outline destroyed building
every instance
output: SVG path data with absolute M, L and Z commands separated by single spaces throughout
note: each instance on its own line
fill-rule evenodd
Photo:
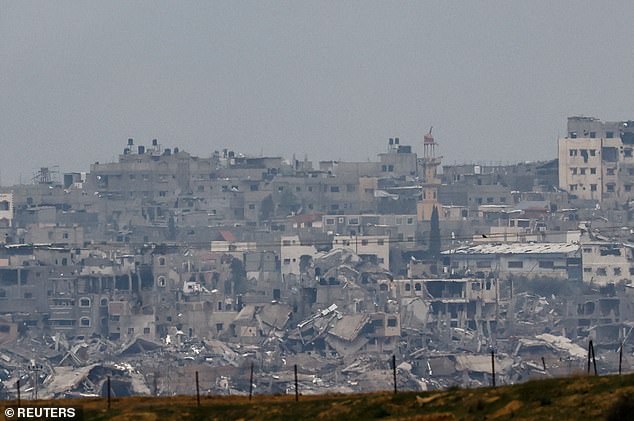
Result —
M 617 193 L 627 190 L 627 129 L 611 136 L 589 126 L 587 139 L 570 134 L 564 143 L 571 159 L 509 165 L 485 164 L 441 165 L 440 146 L 429 131 L 418 145 L 406 145 L 394 137 L 373 162 L 286 160 L 280 157 L 250 157 L 225 148 L 204 159 L 153 140 L 148 148 L 130 139 L 116 162 L 91 164 L 89 172 L 69 172 L 59 184 L 49 169 L 41 168 L 33 183 L 0 189 L 0 395 L 14 397 L 17 378 L 29 384 L 26 393 L 48 397 L 93 396 L 103 393 L 103 376 L 112 375 L 118 396 L 126 393 L 164 395 L 192 392 L 186 377 L 198 371 L 208 394 L 243 394 L 249 387 L 249 366 L 256 367 L 257 393 L 284 393 L 292 388 L 296 363 L 302 390 L 313 393 L 378 390 L 391 387 L 391 358 L 396 356 L 399 387 L 423 390 L 457 385 L 474 386 L 489 384 L 489 351 L 494 350 L 500 382 L 511 383 L 538 377 L 569 374 L 582 367 L 586 342 L 592 339 L 601 355 L 599 370 L 612 373 L 616 368 L 612 350 L 623 345 L 625 365 L 631 369 L 633 309 L 631 305 L 634 269 L 632 213 Z M 588 164 L 601 159 L 601 174 L 616 178 L 614 196 L 605 182 L 600 196 L 586 197 L 558 184 L 563 166 L 580 177 L 585 147 L 600 137 L 624 144 L 616 163 L 620 174 L 608 175 L 610 155 L 588 153 Z M 441 256 L 431 251 L 433 209 L 438 213 Z M 598 124 L 593 120 L 569 123 Z

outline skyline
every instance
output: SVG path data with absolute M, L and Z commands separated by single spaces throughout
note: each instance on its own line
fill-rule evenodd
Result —
M 338 159 L 352 161 L 374 160 L 385 148 L 388 138 L 397 137 L 421 154 L 423 136 L 432 125 L 444 162 L 545 160 L 557 157 L 557 138 L 565 133 L 566 116 L 587 115 L 607 120 L 632 119 L 630 93 L 634 88 L 634 53 L 627 40 L 634 38 L 633 12 L 626 2 L 595 4 L 591 2 L 523 3 L 487 2 L 434 2 L 389 4 L 378 2 L 317 3 L 269 2 L 110 3 L 86 2 L 0 2 L 0 143 L 5 151 L 0 158 L 0 183 L 7 186 L 29 178 L 41 166 L 59 166 L 61 171 L 88 171 L 90 163 L 115 160 L 129 137 L 146 146 L 155 137 L 166 147 L 178 147 L 200 157 L 226 147 L 251 155 L 307 156 L 311 160 Z

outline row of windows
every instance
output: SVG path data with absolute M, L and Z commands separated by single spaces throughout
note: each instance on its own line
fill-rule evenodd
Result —
M 589 174 L 594 175 L 596 175 L 597 172 L 595 167 L 588 168 L 584 167 L 576 168 L 574 167 L 570 169 L 572 175 L 578 175 L 576 174 L 582 175 L 586 175 L 587 171 L 588 170 L 589 170 Z
M 484 203 L 485 199 L 485 198 L 480 197 L 475 199 L 476 203 L 480 205 Z M 486 203 L 489 204 L 495 203 L 495 198 L 491 197 L 487 197 L 486 199 Z M 500 197 L 499 200 L 500 203 L 506 203 L 507 199 L 506 197 Z
M 608 276 L 608 269 L 605 267 L 601 267 L 596 269 L 596 275 L 599 276 Z M 614 276 L 620 276 L 622 275 L 622 271 L 620 267 L 614 267 L 612 271 Z M 590 273 L 592 272 L 592 268 L 590 267 L 586 267 L 582 270 L 586 273 Z M 630 267 L 632 268 L 629 268 L 629 273 L 630 275 L 634 275 L 634 267 Z
M 584 157 L 591 156 L 596 156 L 596 149 L 578 149 L 580 150 L 574 149 L 570 149 L 569 152 L 569 156 L 573 157 L 579 155 Z
M 555 267 L 554 261 L 550 260 L 540 260 L 538 263 L 539 268 L 548 269 L 554 269 Z M 508 264 L 508 268 L 511 269 L 520 269 L 524 267 L 524 262 L 522 261 L 509 261 Z
M 571 184 L 570 186 L 569 184 L 569 191 L 578 191 L 578 189 L 579 185 L 575 184 Z M 614 191 L 614 186 L 613 184 L 609 184 L 606 186 L 606 190 L 609 191 Z M 590 191 L 597 191 L 597 184 L 590 184 Z M 584 188 L 583 188 L 584 190 L 586 189 Z
M 409 217 L 403 218 L 398 216 L 395 220 L 395 225 L 404 225 L 405 223 L 408 225 L 414 225 L 414 217 Z M 354 217 L 350 217 L 347 221 L 347 225 L 359 225 L 359 218 Z M 333 218 L 327 218 L 325 222 L 326 225 L 335 225 L 337 219 Z M 338 222 L 342 224 L 346 223 L 346 219 L 347 218 L 343 217 L 338 218 Z

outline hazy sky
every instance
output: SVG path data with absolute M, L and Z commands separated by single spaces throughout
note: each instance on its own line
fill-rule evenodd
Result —
M 0 176 L 3 185 L 30 178 L 37 167 L 59 165 L 61 170 L 87 170 L 93 161 L 111 161 L 121 152 L 129 136 L 146 145 L 155 137 L 166 147 L 178 147 L 203 157 L 226 146 L 250 154 L 308 155 L 309 159 L 366 160 L 385 150 L 387 138 L 397 136 L 420 152 L 423 135 L 432 125 L 446 162 L 480 160 L 511 161 L 555 158 L 557 136 L 564 133 L 567 115 L 584 114 L 611 120 L 634 118 L 634 7 L 630 1 L 416 1 L 296 1 L 289 2 L 245 1 L 168 1 L 0 1 Z

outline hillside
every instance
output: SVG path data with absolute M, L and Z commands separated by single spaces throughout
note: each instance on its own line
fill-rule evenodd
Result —
M 107 410 L 105 400 L 96 399 L 45 401 L 38 401 L 43 406 L 82 405 L 85 420 L 229 420 L 233 419 L 258 420 L 359 420 L 382 419 L 417 420 L 454 420 L 511 419 L 518 420 L 607 419 L 611 420 L 626 419 L 634 413 L 634 374 L 624 376 L 578 377 L 535 381 L 517 385 L 467 390 L 457 389 L 435 392 L 405 392 L 395 395 L 390 393 L 342 395 L 300 396 L 299 402 L 294 402 L 294 395 L 278 396 L 255 396 L 251 403 L 247 397 L 201 397 L 201 407 L 197 409 L 195 396 L 164 398 L 129 398 L 113 399 L 111 409 Z

